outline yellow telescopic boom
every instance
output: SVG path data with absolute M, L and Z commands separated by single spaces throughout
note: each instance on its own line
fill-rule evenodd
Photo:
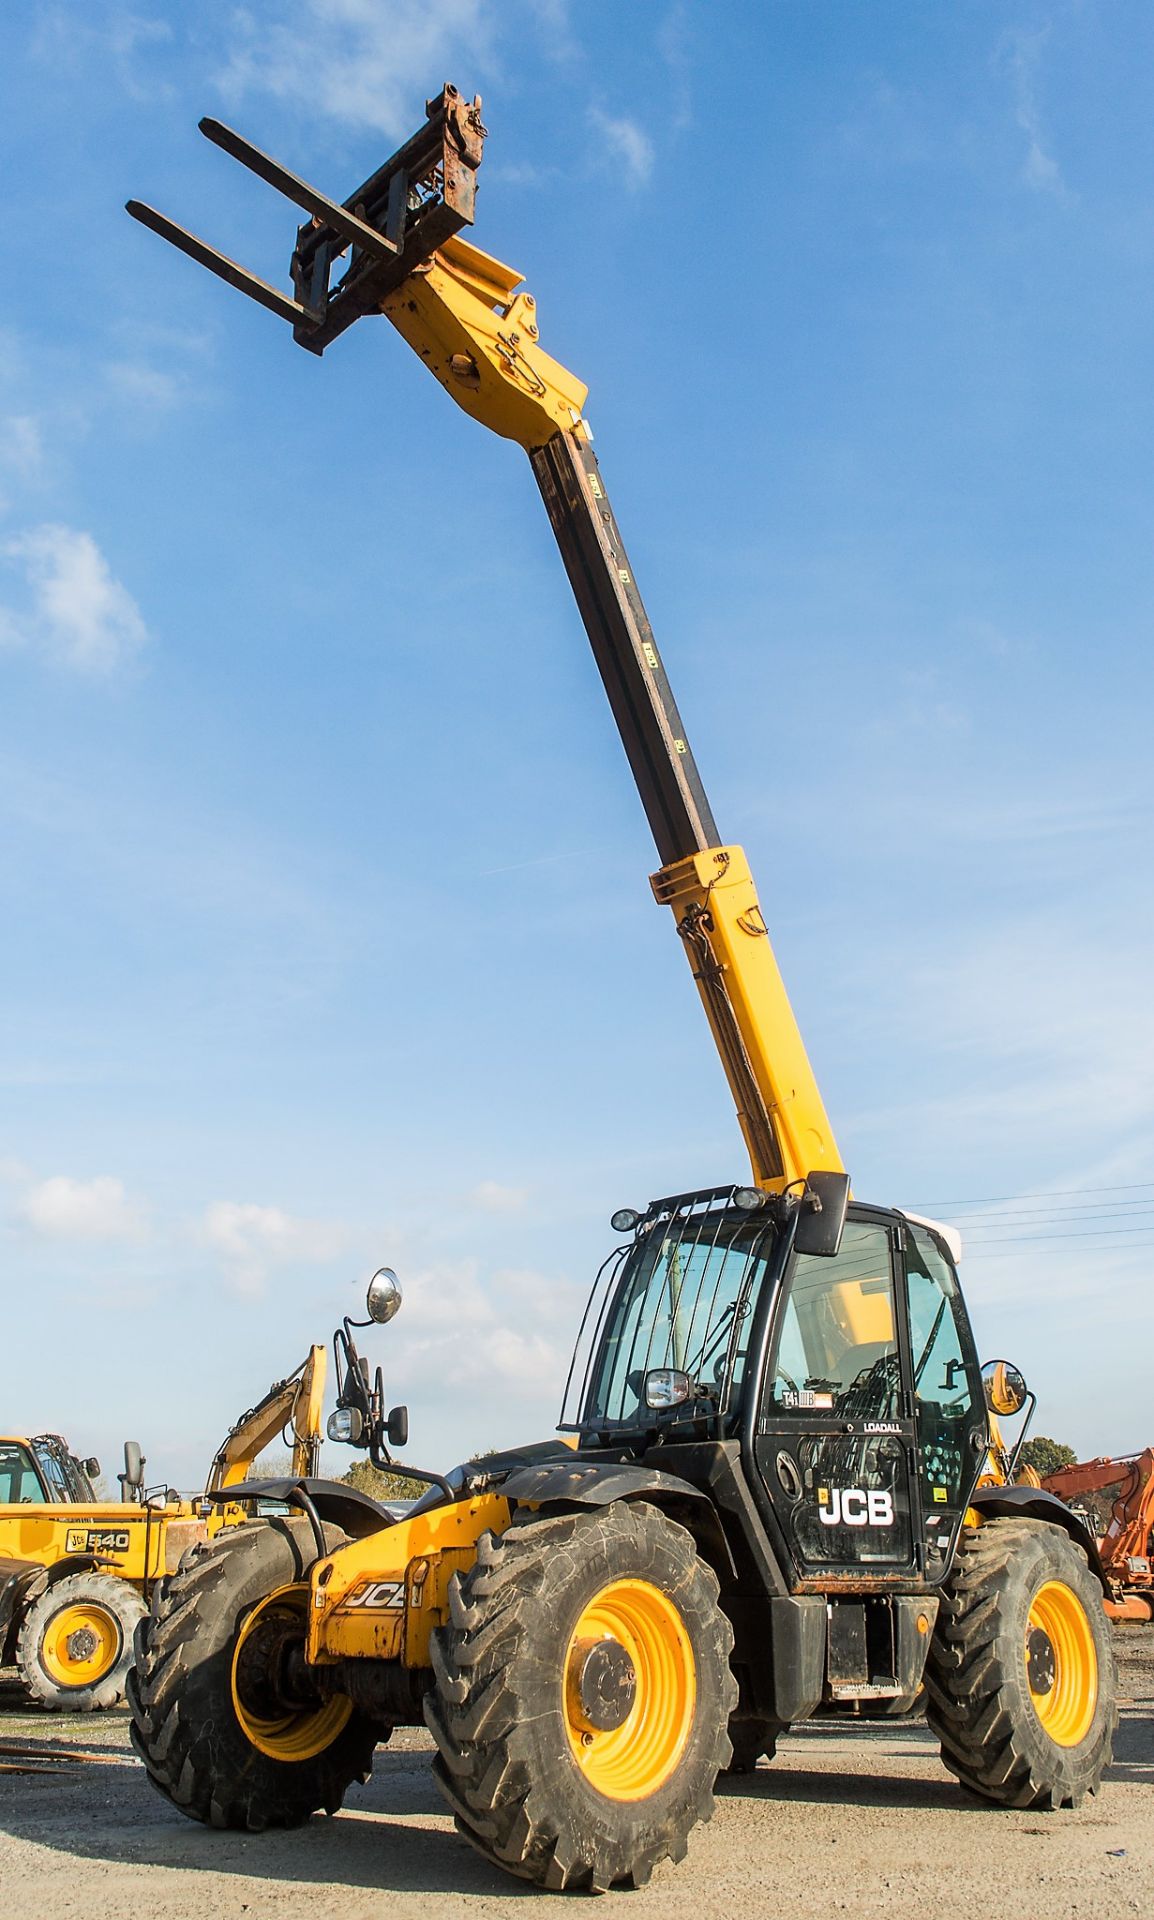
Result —
M 484 136 L 479 107 L 448 87 L 427 108 L 426 125 L 344 203 L 334 203 L 217 121 L 200 123 L 208 137 L 311 214 L 299 233 L 291 268 L 296 297 L 293 301 L 149 207 L 130 201 L 128 211 L 215 273 L 291 322 L 297 342 L 317 354 L 363 314 L 384 313 L 460 407 L 481 424 L 527 450 L 663 864 L 651 880 L 655 897 L 672 910 L 733 1096 L 757 1185 L 773 1192 L 804 1181 L 811 1172 L 843 1172 L 831 1127 L 776 962 L 745 855 L 718 834 L 591 445 L 584 384 L 541 348 L 537 307 L 518 273 L 459 237 L 471 221 Z M 339 283 L 330 287 L 332 265 L 348 251 L 350 261 Z

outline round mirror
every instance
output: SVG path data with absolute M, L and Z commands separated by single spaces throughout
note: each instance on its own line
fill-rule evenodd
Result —
M 985 1364 L 982 1369 L 982 1377 L 987 1405 L 992 1412 L 1005 1417 L 1019 1413 L 1028 1396 L 1028 1389 L 1023 1375 L 1013 1364 L 1002 1360 L 995 1360 Z
M 373 1275 L 367 1291 L 366 1308 L 370 1319 L 380 1325 L 390 1321 L 400 1308 L 402 1297 L 400 1283 L 395 1273 L 390 1268 L 382 1268 Z

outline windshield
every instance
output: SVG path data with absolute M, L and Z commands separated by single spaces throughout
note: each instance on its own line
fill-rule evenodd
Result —
M 581 1424 L 631 1427 L 653 1424 L 653 1412 L 644 1405 L 644 1377 L 653 1368 L 674 1368 L 688 1374 L 700 1397 L 723 1413 L 737 1405 L 744 1373 L 752 1309 L 775 1244 L 774 1224 L 764 1216 L 720 1207 L 655 1223 L 632 1248 L 624 1264 L 591 1376 Z

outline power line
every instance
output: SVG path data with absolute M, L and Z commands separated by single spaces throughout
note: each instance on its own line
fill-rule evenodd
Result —
M 1065 1240 L 1084 1237 L 1097 1239 L 1121 1235 L 1148 1234 L 1152 1229 L 1148 1227 L 1092 1229 L 1085 1232 L 1060 1232 L 1053 1234 L 1036 1235 L 1032 1234 L 980 1241 L 976 1244 L 983 1249 L 997 1245 L 1006 1246 L 1015 1246 L 1043 1240 Z
M 1101 1209 L 1085 1208 L 1040 1209 L 954 1216 L 962 1225 L 971 1223 L 975 1231 L 986 1225 L 1000 1225 L 1007 1222 L 1020 1221 L 1035 1224 L 1052 1219 L 1056 1220 L 1119 1219 L 1154 1213 L 1154 1203 Z
M 1099 1203 L 1096 1199 L 1050 1206 L 1043 1205 L 1018 1208 L 1011 1206 L 1010 1213 L 1020 1213 L 1027 1216 L 1086 1212 L 1099 1209 Z M 1141 1199 L 1121 1201 L 1103 1201 L 1100 1210 L 1116 1212 L 1142 1211 L 1154 1206 L 1154 1200 Z M 1004 1208 L 988 1213 L 984 1209 L 979 1213 L 975 1207 L 974 1217 L 1009 1217 Z M 954 1209 L 955 1216 L 960 1210 Z M 970 1217 L 963 1213 L 961 1217 Z
M 1110 1186 L 1097 1186 L 1081 1189 L 1055 1189 L 1048 1192 L 946 1200 L 921 1203 L 931 1212 L 938 1209 L 1013 1203 L 1018 1201 L 1031 1199 L 1046 1200 L 1065 1197 L 1090 1196 L 1113 1192 L 1131 1192 L 1154 1190 L 1154 1181 Z

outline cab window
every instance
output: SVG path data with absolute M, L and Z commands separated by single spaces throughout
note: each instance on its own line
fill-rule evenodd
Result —
M 872 1222 L 847 1222 L 837 1257 L 799 1255 L 795 1262 L 781 1316 L 770 1379 L 768 1405 L 778 1411 L 859 1418 L 892 1418 L 897 1405 L 900 1382 L 889 1238 L 886 1228 Z
M 34 1447 L 36 1462 L 50 1491 L 49 1496 L 53 1502 L 68 1503 L 75 1498 L 62 1462 L 50 1447 L 40 1444 Z
M 958 1508 L 967 1492 L 975 1457 L 967 1437 L 976 1417 L 981 1425 L 981 1382 L 972 1376 L 966 1352 L 972 1353 L 959 1287 L 952 1267 L 931 1235 L 920 1227 L 908 1227 L 906 1241 L 906 1273 L 915 1406 L 921 1466 L 923 1504 L 928 1514 Z
M 46 1504 L 47 1496 L 27 1449 L 15 1443 L 0 1442 L 0 1504 Z

